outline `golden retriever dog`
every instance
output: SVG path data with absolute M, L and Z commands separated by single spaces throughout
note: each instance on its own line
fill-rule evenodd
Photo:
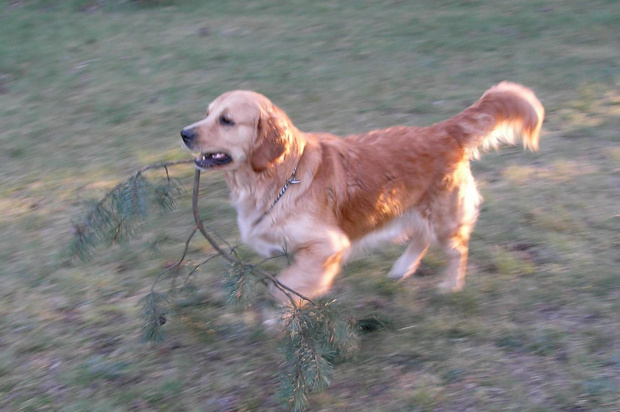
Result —
M 470 170 L 469 159 L 478 155 L 478 148 L 496 147 L 503 142 L 512 143 L 519 136 L 525 147 L 536 151 L 545 110 L 531 90 L 515 83 L 503 82 L 488 90 L 477 102 L 456 116 L 428 127 L 399 126 L 341 138 L 327 133 L 305 133 L 296 128 L 285 112 L 263 95 L 250 91 L 230 91 L 218 97 L 210 104 L 205 118 L 184 128 L 181 133 L 183 143 L 189 150 L 199 153 L 194 165 L 201 170 L 219 170 L 224 173 L 237 213 L 242 240 L 260 254 L 268 257 L 287 252 L 293 255 L 292 263 L 277 276 L 281 283 L 309 298 L 315 298 L 328 292 L 334 279 L 354 249 L 370 247 L 384 240 L 409 244 L 387 275 L 394 279 L 402 279 L 413 274 L 431 243 L 436 243 L 444 250 L 448 261 L 441 290 L 457 291 L 463 288 L 466 271 L 469 239 L 478 215 L 481 198 Z M 287 302 L 287 298 L 275 288 L 270 291 L 278 302 Z

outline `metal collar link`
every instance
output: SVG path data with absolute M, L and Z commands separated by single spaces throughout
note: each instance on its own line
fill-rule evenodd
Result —
M 280 190 L 278 194 L 273 202 L 267 209 L 263 214 L 255 223 L 255 225 L 259 223 L 275 206 L 285 193 L 291 184 L 299 184 L 301 181 L 296 178 L 296 174 L 299 164 L 294 168 L 294 169 L 290 178 L 286 182 Z

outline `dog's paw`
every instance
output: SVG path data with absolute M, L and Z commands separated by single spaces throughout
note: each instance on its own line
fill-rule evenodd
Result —
M 440 293 L 445 293 L 445 294 L 458 292 L 463 290 L 464 284 L 464 282 L 456 282 L 447 280 L 442 282 L 438 285 L 438 289 Z
M 390 279 L 397 281 L 405 278 L 405 274 L 399 271 L 390 270 L 390 271 L 387 276 Z
M 388 278 L 396 281 L 403 280 L 407 278 L 413 274 L 417 270 L 417 266 L 414 268 L 407 268 L 407 270 L 402 270 L 401 268 L 393 267 L 392 268 L 389 272 L 387 276 Z
M 387 276 L 390 279 L 397 281 L 405 279 L 409 277 L 415 273 L 419 266 L 419 262 L 413 265 L 409 262 L 402 262 L 400 258 L 399 260 L 394 263 Z

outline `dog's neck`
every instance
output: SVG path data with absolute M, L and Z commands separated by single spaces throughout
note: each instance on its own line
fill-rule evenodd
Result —
M 297 178 L 297 172 L 303 156 L 303 151 L 300 156 L 297 164 L 293 170 L 292 174 L 286 181 L 282 187 L 279 191 L 274 200 L 265 211 L 254 223 L 255 226 L 260 223 L 265 216 L 267 216 L 276 205 L 280 199 L 284 196 L 290 185 L 294 185 L 302 182 Z
M 252 213 L 256 215 L 255 221 L 261 218 L 272 209 L 292 184 L 291 179 L 298 182 L 300 174 L 301 161 L 306 144 L 304 139 L 297 138 L 292 141 L 289 149 L 278 163 L 261 172 L 256 172 L 249 167 L 245 167 L 226 173 L 225 176 L 230 189 L 233 203 L 239 213 Z

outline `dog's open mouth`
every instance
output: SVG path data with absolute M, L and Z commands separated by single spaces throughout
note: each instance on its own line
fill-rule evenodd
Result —
M 198 168 L 203 169 L 210 168 L 216 166 L 222 166 L 232 162 L 231 156 L 225 153 L 221 152 L 216 152 L 214 153 L 202 153 L 196 157 L 195 164 Z

